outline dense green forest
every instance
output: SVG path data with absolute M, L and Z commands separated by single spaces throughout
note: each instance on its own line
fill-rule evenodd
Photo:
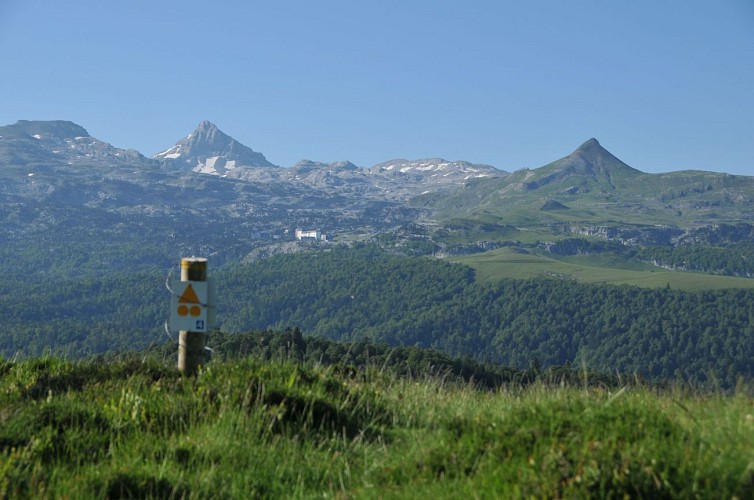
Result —
M 362 341 L 435 349 L 450 354 L 524 370 L 534 363 L 544 368 L 565 364 L 628 376 L 633 374 L 732 387 L 739 377 L 754 377 L 754 291 L 741 290 L 686 292 L 668 289 L 650 290 L 627 286 L 587 285 L 560 279 L 510 280 L 489 284 L 478 283 L 471 268 L 436 260 L 395 255 L 370 246 L 274 256 L 251 264 L 210 268 L 219 283 L 218 329 L 230 333 L 299 327 L 304 334 L 337 340 Z M 168 315 L 169 294 L 164 287 L 166 271 L 153 267 L 131 273 L 115 272 L 102 277 L 36 277 L 26 280 L 9 280 L 0 285 L 1 314 L 0 348 L 6 357 L 38 355 L 48 348 L 76 358 L 110 350 L 138 349 L 168 341 L 162 325 Z
M 25 280 L 6 280 L 0 284 L 0 302 L 3 327 L 0 331 L 0 351 L 7 356 L 34 356 L 49 351 L 76 358 L 100 352 L 141 348 L 152 342 L 166 340 L 162 325 L 167 316 L 169 295 L 164 286 L 164 272 L 157 270 L 145 270 L 132 273 L 121 271 L 98 277 L 36 277 Z
M 222 295 L 227 312 L 221 326 L 226 331 L 295 326 L 308 333 L 343 340 L 369 339 L 392 344 L 435 348 L 449 353 L 522 368 L 537 360 L 541 365 L 585 364 L 598 370 L 645 374 L 650 377 L 678 378 L 695 382 L 735 384 L 737 376 L 754 375 L 754 347 L 749 341 L 754 333 L 754 292 L 743 290 L 691 292 L 580 284 L 557 279 L 507 280 L 493 284 L 476 284 L 471 269 L 432 260 L 418 260 L 387 254 L 368 247 L 356 250 L 304 255 L 282 256 L 228 271 Z
M 636 250 L 634 255 L 639 259 L 653 262 L 666 267 L 723 275 L 747 277 L 754 277 L 754 242 L 742 242 L 721 246 L 699 246 L 685 245 L 658 247 L 650 247 Z

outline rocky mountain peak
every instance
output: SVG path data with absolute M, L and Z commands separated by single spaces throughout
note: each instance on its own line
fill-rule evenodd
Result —
M 214 130 L 218 130 L 217 126 L 215 124 L 208 120 L 202 120 L 199 124 L 197 128 L 197 131 L 204 130 L 210 131 Z
M 579 146 L 570 156 L 578 156 L 586 158 L 590 158 L 596 160 L 600 158 L 613 158 L 617 160 L 611 153 L 600 144 L 598 140 L 594 138 L 591 138 Z
M 227 171 L 240 167 L 274 167 L 275 165 L 268 161 L 262 153 L 256 152 L 224 133 L 211 121 L 203 120 L 193 132 L 170 148 L 154 155 L 153 158 L 160 160 L 187 165 L 195 171 L 225 175 Z
M 596 140 L 592 138 L 582 144 L 569 155 L 525 174 L 525 179 L 520 183 L 519 188 L 528 191 L 539 189 L 554 183 L 559 185 L 565 182 L 573 182 L 572 189 L 583 190 L 577 187 L 585 182 L 601 186 L 601 189 L 614 190 L 617 184 L 641 174 L 639 170 L 634 169 L 616 157 L 606 149 Z
M 578 147 L 576 151 L 592 151 L 597 150 L 604 149 L 596 138 L 591 138 L 585 142 Z
M 187 138 L 192 144 L 199 144 L 223 146 L 231 144 L 234 140 L 229 136 L 220 131 L 216 125 L 210 121 L 204 120 L 197 127 Z
M 606 149 L 595 138 L 591 138 L 582 144 L 572 153 L 559 161 L 566 165 L 573 167 L 580 171 L 585 170 L 594 173 L 600 172 L 604 174 L 612 174 L 620 172 L 627 174 L 635 174 L 641 172 L 631 167 L 616 157 Z

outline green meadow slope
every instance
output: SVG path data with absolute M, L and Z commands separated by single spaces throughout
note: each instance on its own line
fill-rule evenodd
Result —
M 430 377 L 404 378 L 376 366 L 348 371 L 287 361 L 242 360 L 210 363 L 194 378 L 181 377 L 172 366 L 153 361 L 70 362 L 50 357 L 20 362 L 0 361 L 0 495 L 4 498 L 202 498 L 301 497 L 380 498 L 386 497 L 487 498 L 751 498 L 754 490 L 754 423 L 752 398 L 741 389 L 734 395 L 662 391 L 626 386 L 607 389 L 589 387 L 503 386 L 491 392 Z
M 574 280 L 583 283 L 597 283 L 619 285 L 632 285 L 644 288 L 654 288 L 669 287 L 674 289 L 690 291 L 729 289 L 754 289 L 754 279 L 670 270 L 620 259 L 614 256 L 588 255 L 557 259 L 545 255 L 509 247 L 483 253 L 450 257 L 449 261 L 469 265 L 477 271 L 477 279 L 487 282 L 492 282 L 504 279 L 526 279 L 544 277 Z

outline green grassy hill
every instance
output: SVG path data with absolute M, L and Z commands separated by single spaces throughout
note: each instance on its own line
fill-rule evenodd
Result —
M 499 498 L 751 498 L 754 490 L 754 422 L 752 397 L 742 390 L 729 396 L 625 387 L 609 389 L 583 387 L 505 386 L 491 392 L 430 377 L 404 378 L 376 366 L 355 371 L 283 361 L 242 360 L 210 363 L 194 378 L 181 377 L 169 364 L 140 360 L 106 363 L 73 363 L 50 357 L 25 362 L 0 362 L 0 496 L 4 498 L 133 498 L 376 497 Z

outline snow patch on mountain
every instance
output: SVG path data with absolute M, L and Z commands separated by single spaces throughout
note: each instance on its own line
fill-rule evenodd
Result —
M 230 171 L 234 170 L 237 166 L 235 160 L 227 160 L 223 157 L 215 156 L 216 157 L 207 158 L 205 162 L 197 164 L 192 170 L 195 172 L 203 173 L 213 175 L 227 176 Z

